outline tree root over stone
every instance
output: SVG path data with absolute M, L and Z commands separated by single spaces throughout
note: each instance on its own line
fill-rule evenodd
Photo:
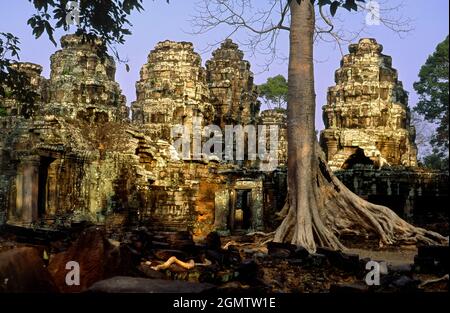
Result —
M 307 179 L 311 184 L 301 184 L 301 178 L 297 177 L 298 185 L 289 184 L 290 187 L 288 201 L 280 213 L 285 214 L 283 221 L 276 231 L 274 237 L 274 242 L 288 242 L 305 247 L 309 252 L 315 252 L 317 246 L 327 247 L 337 250 L 347 250 L 339 240 L 339 236 L 349 234 L 368 238 L 374 235 L 378 237 L 380 246 L 387 245 L 403 244 L 448 245 L 450 239 L 435 232 L 411 225 L 402 219 L 394 212 L 385 206 L 373 204 L 361 198 L 348 189 L 333 173 L 328 166 L 322 151 L 319 147 L 316 152 L 317 159 L 313 163 L 317 167 L 313 171 L 315 179 Z

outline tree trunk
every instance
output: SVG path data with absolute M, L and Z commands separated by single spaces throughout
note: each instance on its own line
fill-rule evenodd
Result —
M 448 239 L 436 233 L 412 226 L 403 220 L 388 208 L 367 202 L 354 194 L 333 175 L 317 142 L 315 131 L 315 101 L 313 55 L 313 39 L 315 24 L 314 6 L 308 1 L 303 0 L 299 5 L 297 1 L 290 2 L 291 21 L 290 34 L 290 49 L 288 75 L 288 103 L 287 107 L 288 123 L 288 199 L 284 210 L 287 214 L 275 234 L 274 242 L 288 242 L 305 247 L 309 252 L 314 252 L 317 245 L 341 250 L 345 249 L 338 237 L 343 234 L 349 233 L 362 236 L 377 235 L 380 239 L 380 244 L 410 243 L 441 244 L 448 243 Z

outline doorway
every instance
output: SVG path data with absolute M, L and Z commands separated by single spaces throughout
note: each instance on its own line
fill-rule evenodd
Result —
M 251 208 L 251 189 L 236 189 L 236 197 L 234 209 L 233 214 L 234 214 L 233 223 L 233 230 L 237 231 L 242 230 L 246 230 L 251 228 L 252 215 Z

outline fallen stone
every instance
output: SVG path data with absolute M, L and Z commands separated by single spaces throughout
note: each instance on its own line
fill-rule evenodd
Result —
M 224 261 L 224 265 L 239 265 L 241 262 L 241 256 L 239 250 L 234 246 L 229 246 L 227 250 L 223 253 L 225 254 Z
M 212 232 L 208 234 L 205 240 L 205 243 L 208 249 L 215 250 L 220 250 L 221 248 L 221 240 L 219 234 L 216 232 Z
M 309 252 L 304 247 L 300 246 L 295 249 L 295 250 L 291 255 L 292 258 L 301 259 L 307 258 L 309 256 Z
M 138 266 L 138 270 L 144 275 L 148 278 L 155 279 L 165 279 L 166 277 L 164 273 L 157 271 L 152 269 L 151 266 L 145 264 L 141 264 Z
M 329 261 L 331 265 L 343 270 L 351 272 L 360 272 L 363 268 L 359 259 L 359 255 L 355 254 L 346 253 L 328 248 L 322 247 L 317 248 L 317 253 L 325 255 Z
M 388 267 L 387 265 L 388 272 L 393 272 L 404 273 L 411 272 L 413 268 L 412 264 L 388 264 Z
M 152 279 L 121 276 L 118 276 L 97 282 L 90 287 L 86 292 L 95 293 L 200 293 L 208 291 L 212 291 L 215 287 L 214 285 L 206 283 L 196 283 L 184 281 L 172 280 Z
M 216 282 L 219 283 L 226 283 L 231 281 L 235 279 L 236 277 L 236 272 L 233 270 L 224 270 L 222 271 L 218 271 L 216 274 Z
M 418 285 L 419 285 L 419 281 L 409 277 L 405 275 L 402 275 L 401 277 L 397 279 L 392 282 L 392 285 L 403 290 L 409 289 L 407 290 L 417 289 Z
M 152 248 L 164 248 L 162 249 L 166 248 L 166 249 L 170 247 L 170 244 L 166 242 L 158 241 L 151 241 L 151 244 Z
M 327 257 L 325 255 L 317 253 L 316 253 L 309 255 L 307 259 L 307 264 L 310 266 L 316 267 L 320 267 L 326 264 L 328 261 Z
M 50 260 L 48 269 L 60 291 L 63 292 L 79 292 L 85 290 L 94 283 L 109 277 L 121 274 L 128 274 L 129 268 L 136 268 L 133 264 L 131 252 L 114 246 L 107 240 L 103 228 L 92 227 L 82 232 L 74 243 L 65 251 L 54 255 Z M 66 265 L 73 260 L 79 264 L 80 272 L 80 285 L 66 285 L 66 276 L 70 269 L 66 269 Z
M 15 293 L 50 293 L 57 292 L 58 290 L 39 253 L 35 248 L 27 247 L 21 247 L 19 248 L 14 248 L 0 253 L 0 292 Z
M 225 258 L 225 254 L 219 251 L 215 250 L 206 250 L 205 253 L 205 257 L 212 262 L 215 263 L 223 264 Z
M 291 265 L 296 266 L 298 266 L 306 264 L 306 260 L 304 259 L 288 259 L 288 263 Z
M 244 282 L 251 282 L 255 280 L 257 276 L 258 272 L 258 265 L 254 260 L 250 259 L 245 259 L 237 269 L 239 281 Z

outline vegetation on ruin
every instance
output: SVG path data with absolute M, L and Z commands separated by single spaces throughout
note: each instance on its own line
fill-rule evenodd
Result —
M 345 249 L 339 237 L 348 234 L 366 237 L 375 236 L 379 239 L 380 245 L 405 243 L 410 244 L 422 243 L 430 245 L 448 243 L 448 239 L 438 234 L 409 224 L 387 207 L 370 203 L 357 196 L 339 181 L 331 171 L 317 142 L 315 127 L 315 111 L 314 66 L 313 61 L 314 41 L 319 36 L 329 35 L 341 42 L 341 34 L 335 32 L 332 20 L 338 9 L 353 11 L 363 10 L 363 0 L 341 0 L 337 1 L 325 0 L 274 0 L 264 13 L 270 17 L 278 16 L 277 21 L 253 25 L 254 19 L 250 19 L 241 12 L 250 9 L 249 0 L 204 0 L 204 6 L 198 8 L 201 12 L 198 21 L 199 32 L 209 31 L 215 27 L 224 24 L 232 27 L 232 33 L 244 29 L 256 35 L 249 42 L 254 45 L 269 40 L 268 49 L 275 49 L 278 31 L 288 31 L 290 37 L 287 103 L 288 135 L 288 198 L 281 214 L 285 218 L 274 234 L 274 240 L 278 242 L 288 242 L 304 247 L 311 253 L 321 246 L 339 250 Z M 82 1 L 80 8 L 80 21 L 76 33 L 88 39 L 99 37 L 110 47 L 116 43 L 123 43 L 130 31 L 127 27 L 131 25 L 127 18 L 133 10 L 142 11 L 141 0 L 114 1 Z M 32 2 L 38 12 L 27 21 L 37 39 L 45 32 L 54 43 L 53 33 L 56 28 L 70 29 L 66 19 L 67 12 L 65 5 L 68 1 L 34 0 Z M 18 42 L 14 36 L 8 41 L 3 41 L 12 57 Z M 3 63 L 4 76 L 12 77 L 10 63 Z M 390 20 L 383 23 L 388 27 L 397 31 L 403 30 Z M 256 21 L 268 21 L 263 18 L 256 18 Z M 316 20 L 316 15 L 322 22 L 321 26 Z M 8 83 L 13 89 L 18 87 L 12 83 Z M 330 9 L 328 14 L 323 9 Z

